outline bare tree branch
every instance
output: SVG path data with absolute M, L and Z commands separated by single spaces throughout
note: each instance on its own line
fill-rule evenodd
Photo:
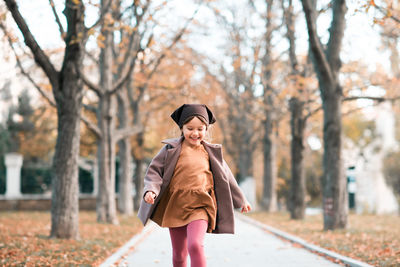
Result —
M 194 12 L 191 18 L 189 18 L 186 22 L 184 26 L 181 30 L 175 37 L 172 42 L 164 52 L 165 53 L 162 53 L 156 61 L 155 65 L 154 65 L 153 69 L 148 76 L 148 80 L 150 80 L 153 75 L 156 71 L 163 58 L 166 56 L 166 52 L 172 49 L 175 45 L 181 38 L 195 16 L 199 10 L 200 6 L 198 6 L 196 10 Z
M 86 51 L 82 51 L 84 52 L 86 56 L 88 56 L 89 59 L 93 61 L 93 62 L 97 64 L 98 63 L 98 59 L 96 58 L 95 57 L 95 56 L 90 53 L 88 52 L 90 51 L 84 50 Z
M 51 105 L 55 107 L 57 105 L 56 104 L 52 97 L 45 91 L 35 82 L 31 76 L 25 69 L 22 64 L 13 44 L 12 40 L 4 25 L 0 21 L 0 27 L 3 31 L 14 54 L 17 62 L 17 64 L 21 72 L 35 87 L 38 91 L 49 103 Z
M 149 74 L 146 81 L 150 81 L 151 78 L 156 71 L 162 60 L 166 55 L 166 52 L 172 49 L 172 48 L 181 38 L 192 20 L 193 20 L 199 9 L 199 6 L 195 11 L 192 16 L 186 23 L 179 33 L 176 35 L 172 42 L 157 59 L 155 64 L 153 68 Z M 122 75 L 118 81 L 115 84 L 112 89 L 107 93 L 110 94 L 110 95 L 116 93 L 123 85 L 127 80 L 129 75 L 130 75 L 135 65 L 136 58 L 139 51 L 136 51 L 135 56 L 132 58 L 131 63 L 127 69 L 127 70 L 124 75 Z
M 366 99 L 373 100 L 378 102 L 391 101 L 396 101 L 400 99 L 400 96 L 392 97 L 388 98 L 383 97 L 365 96 L 355 96 L 351 97 L 346 97 L 341 101 L 351 101 L 361 99 Z
M 342 100 L 342 102 L 352 101 L 362 99 L 366 99 L 373 100 L 378 104 L 385 101 L 389 101 L 393 102 L 399 100 L 400 100 L 400 96 L 393 97 L 387 98 L 383 97 L 365 96 L 353 96 L 351 97 L 344 97 Z M 322 106 L 319 106 L 313 110 L 309 111 L 307 115 L 305 116 L 305 120 L 312 116 L 321 110 L 322 110 Z M 364 107 L 361 107 L 354 110 L 359 110 L 363 108 Z M 347 114 L 342 114 L 345 115 Z
M 86 104 L 83 104 L 83 107 L 86 108 L 84 109 L 93 113 L 96 113 L 97 111 L 98 110 L 94 107 Z
M 8 9 L 11 13 L 20 30 L 24 37 L 25 44 L 29 47 L 32 52 L 34 56 L 35 61 L 43 70 L 46 74 L 50 81 L 53 87 L 58 87 L 58 73 L 52 64 L 47 56 L 36 41 L 24 19 L 19 11 L 17 4 L 15 0 L 4 0 L 6 4 Z
M 119 67 L 120 70 L 122 66 L 127 66 L 119 78 L 112 87 L 112 89 L 107 93 L 111 95 L 117 92 L 124 84 L 132 73 L 136 64 L 136 60 L 139 52 L 143 49 L 140 48 L 140 42 L 142 39 L 143 35 L 138 36 L 138 29 L 145 14 L 150 4 L 150 0 L 143 8 L 141 15 L 138 15 L 138 12 L 136 12 L 136 1 L 132 4 L 131 8 L 134 8 L 134 15 L 136 19 L 136 24 L 135 26 L 136 30 L 132 32 L 126 53 L 124 59 L 122 63 Z M 130 61 L 129 66 L 126 62 Z M 134 53 L 131 53 L 133 49 Z M 136 46 L 133 48 L 134 44 Z
M 115 132 L 115 138 L 116 142 L 117 142 L 124 138 L 132 136 L 142 131 L 143 130 L 143 126 L 139 125 L 135 125 L 137 126 L 125 127 L 127 128 L 117 129 Z
M 157 106 L 153 106 L 151 109 L 151 110 L 144 112 L 144 116 L 146 117 L 150 117 L 152 113 L 163 108 L 164 108 L 172 103 L 175 97 L 175 96 L 171 94 L 172 95 L 167 95 L 167 97 L 162 96 L 164 99 L 165 100 L 157 104 Z M 156 98 L 155 96 L 154 98 Z
M 45 92 L 33 79 L 29 73 L 24 69 L 18 55 L 15 50 L 15 48 L 13 45 L 11 38 L 2 23 L 0 23 L 0 26 L 7 37 L 9 44 L 12 49 L 16 59 L 18 67 L 20 68 L 21 72 L 35 87 L 39 92 L 48 102 L 51 106 L 56 107 L 56 104 L 52 97 Z M 98 127 L 89 120 L 83 115 L 81 115 L 81 119 L 87 126 L 97 137 L 101 137 L 101 132 Z M 84 105 L 87 110 L 93 111 L 93 108 L 91 108 L 87 105 Z
M 97 138 L 101 138 L 102 135 L 100 130 L 97 125 L 96 125 L 90 121 L 87 117 L 82 114 L 81 117 L 82 122 L 95 134 Z
M 377 9 L 386 17 L 390 18 L 395 21 L 395 22 L 400 23 L 400 18 L 397 18 L 399 17 L 393 15 L 393 12 L 390 11 L 390 9 L 386 8 L 376 5 L 375 1 L 373 6 Z
M 333 79 L 331 69 L 327 59 L 325 55 L 325 52 L 323 48 L 320 40 L 317 34 L 316 24 L 315 17 L 315 11 L 311 5 L 310 0 L 301 0 L 305 14 L 310 44 L 310 48 L 312 52 L 314 60 L 316 61 L 318 66 L 321 66 L 321 68 L 318 68 L 318 72 L 322 77 L 322 79 L 332 81 Z
M 99 97 L 103 95 L 103 92 L 104 90 L 94 83 L 89 80 L 83 72 L 79 66 L 76 66 L 77 73 L 78 75 L 86 85 L 96 93 Z
M 120 89 L 121 89 L 124 84 L 128 79 L 128 78 L 131 74 L 135 66 L 138 51 L 136 51 L 135 55 L 132 57 L 131 62 L 126 69 L 126 70 L 120 78 L 113 86 L 111 90 L 107 92 L 110 96 L 111 95 L 115 93 Z
M 59 29 L 62 39 L 64 39 L 66 34 L 65 35 L 65 31 L 62 25 L 59 17 L 55 8 L 55 5 L 53 0 L 49 0 L 49 2 L 51 6 L 53 13 L 55 17 L 56 22 L 59 28 Z
M 103 22 L 105 15 L 108 11 L 109 7 L 110 8 L 112 1 L 109 1 L 104 7 L 101 11 L 99 18 L 92 26 L 88 27 L 87 26 L 86 32 L 87 32 L 96 27 L 101 23 Z

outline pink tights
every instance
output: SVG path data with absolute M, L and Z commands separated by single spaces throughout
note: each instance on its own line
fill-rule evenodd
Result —
M 173 267 L 186 267 L 188 252 L 191 260 L 191 267 L 206 267 L 206 258 L 204 252 L 204 248 L 203 243 L 205 234 L 207 230 L 208 224 L 207 220 L 197 220 L 191 222 L 187 225 L 180 227 L 173 228 L 169 228 L 173 251 Z

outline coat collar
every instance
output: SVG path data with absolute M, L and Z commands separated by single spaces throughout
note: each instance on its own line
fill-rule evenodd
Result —
M 179 145 L 183 140 L 184 139 L 182 135 L 181 137 L 178 138 L 174 138 L 162 140 L 162 143 L 172 145 L 170 146 L 175 147 Z
M 223 145 L 217 144 L 212 144 L 203 140 L 202 143 L 203 144 L 211 159 L 217 161 L 222 167 L 223 163 L 222 146 Z M 170 145 L 172 147 L 168 150 L 170 154 L 171 153 L 175 154 L 177 150 L 179 154 L 181 150 L 177 148 L 179 148 L 184 139 L 183 135 L 182 137 L 163 140 L 162 143 Z
M 182 135 L 181 137 L 177 138 L 166 139 L 162 141 L 162 143 L 172 145 L 170 146 L 175 147 L 179 145 L 183 142 L 184 138 Z M 223 147 L 219 144 L 213 144 L 203 140 L 202 143 L 204 146 L 212 148 L 220 148 Z

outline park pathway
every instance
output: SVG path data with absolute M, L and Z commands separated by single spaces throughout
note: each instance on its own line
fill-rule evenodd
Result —
M 219 234 L 207 234 L 205 238 L 205 249 L 208 267 L 219 267 L 223 266 L 232 267 L 248 267 L 255 266 L 260 267 L 264 266 L 273 267 L 288 267 L 292 266 L 301 267 L 332 267 L 343 266 L 329 260 L 298 245 L 278 237 L 243 215 L 236 214 L 235 227 L 236 231 L 235 235 Z M 124 266 L 147 267 L 155 266 L 162 267 L 167 267 L 172 266 L 171 253 L 171 247 L 168 229 L 161 228 L 153 223 L 144 228 L 147 229 L 129 245 L 103 263 L 101 266 Z M 368 265 L 357 261 L 354 266 L 368 266 Z M 188 266 L 190 266 L 190 259 L 188 259 Z

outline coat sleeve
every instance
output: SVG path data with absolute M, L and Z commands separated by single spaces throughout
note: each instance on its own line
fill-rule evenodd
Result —
M 152 191 L 158 196 L 160 192 L 161 186 L 163 181 L 164 165 L 165 159 L 167 152 L 167 146 L 168 145 L 164 146 L 152 160 L 146 172 L 144 179 L 144 187 L 143 194 L 144 194 L 148 191 Z
M 223 166 L 226 173 L 229 181 L 229 185 L 232 197 L 234 208 L 240 208 L 245 204 L 246 200 L 246 199 L 235 178 L 227 163 L 223 159 Z

